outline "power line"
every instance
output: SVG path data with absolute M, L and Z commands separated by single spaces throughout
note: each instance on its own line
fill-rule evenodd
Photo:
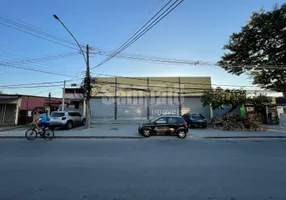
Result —
M 104 76 L 121 78 L 131 79 L 136 80 L 140 80 L 147 81 L 147 79 L 146 78 L 132 77 L 121 76 L 106 74 L 99 73 L 95 73 L 95 74 Z M 149 80 L 152 82 L 159 82 L 172 83 L 179 84 L 179 82 L 174 81 L 170 81 L 155 79 L 153 78 Z M 224 86 L 228 87 L 226 86 L 233 87 L 256 87 L 254 86 L 237 85 L 224 85 L 216 84 L 212 84 L 210 85 L 219 86 Z M 209 85 L 211 84 L 201 83 L 193 82 L 189 82 L 187 83 L 183 83 L 181 84 L 190 85 Z
M 3 63 L 4 65 L 7 64 L 28 64 L 38 62 L 44 62 L 57 59 L 62 59 L 77 55 L 79 54 L 77 52 L 73 52 L 71 53 L 59 54 L 50 56 L 35 58 L 23 60 L 17 60 L 6 62 L 0 62 L 1 66 Z
M 10 66 L 10 67 L 22 69 L 31 71 L 35 71 L 45 73 L 50 73 L 56 75 L 66 76 L 70 77 L 66 74 L 73 72 L 71 71 L 74 71 L 74 73 L 78 73 L 79 72 L 74 70 L 68 69 L 70 70 L 59 69 L 59 67 L 52 67 L 57 71 L 47 70 L 39 70 L 38 68 L 34 68 L 30 67 L 31 65 L 34 66 L 38 66 L 42 68 L 43 66 L 48 65 L 52 65 L 48 63 L 45 64 L 45 65 L 33 63 L 29 64 L 29 59 L 30 60 L 33 60 L 29 58 L 28 57 L 27 63 L 30 66 L 28 67 L 21 67 L 18 65 L 23 65 L 25 66 L 26 59 L 25 62 L 20 62 L 24 60 L 17 60 L 18 63 L 17 64 L 8 64 L 9 63 L 12 61 L 6 59 L 6 64 L 2 63 L 0 63 L 0 65 L 8 67 Z M 11 57 L 12 56 L 6 56 L 4 57 L 13 58 L 14 60 L 15 56 Z M 51 67 L 49 66 L 47 67 L 44 68 L 46 69 L 50 69 Z M 27 57 L 25 57 L 17 55 L 18 57 L 27 58 Z M 15 55 L 17 54 L 13 54 L 11 55 Z M 43 61 L 44 63 L 44 60 L 40 60 Z M 35 60 L 32 61 L 35 62 Z M 6 52 L 5 54 L 7 54 Z M 73 76 L 69 76 L 71 77 Z
M 25 86 L 40 85 L 45 85 L 59 83 L 63 83 L 63 81 L 55 81 L 53 82 L 44 82 L 28 83 L 17 84 L 9 85 L 0 85 L 0 87 L 6 87 L 21 86 Z M 79 80 L 77 79 L 69 79 L 71 80 L 66 80 L 66 82 L 72 82 L 76 80 Z
M 41 39 L 46 40 L 53 43 L 58 44 L 62 46 L 76 50 L 77 50 L 77 44 L 71 40 L 53 33 L 47 31 L 43 29 L 33 26 L 30 25 L 26 23 L 20 22 L 22 21 L 9 19 L 6 17 L 0 16 L 0 24 L 1 24 L 7 27 L 17 30 L 36 37 Z M 85 45 L 80 45 L 83 46 Z
M 43 73 L 56 75 L 68 77 L 72 77 L 73 76 L 68 76 L 68 75 L 55 72 L 42 70 L 32 68 L 28 67 L 22 67 L 9 64 L 3 65 L 0 64 L 1 66 L 8 67 L 16 68 L 26 70 L 35 72 L 39 72 Z
M 179 88 L 175 87 L 154 86 L 149 85 L 149 87 L 145 86 L 147 88 L 130 87 L 126 87 L 127 84 L 123 84 L 117 83 L 117 85 L 114 84 L 114 82 L 110 82 L 110 85 L 107 85 L 110 87 L 122 89 L 127 90 L 131 90 L 149 92 L 158 92 L 169 93 L 167 92 L 175 93 L 179 93 L 178 91 L 164 90 L 151 90 L 154 89 L 160 88 L 169 89 L 174 89 L 179 90 Z M 216 89 L 210 88 L 182 88 L 180 89 L 187 92 L 181 92 L 184 93 L 191 93 L 195 92 L 198 93 L 202 93 L 205 91 L 213 91 Z M 264 90 L 244 90 L 247 92 L 270 92 L 272 91 Z M 101 86 L 103 85 L 97 84 L 95 85 L 99 86 Z M 101 83 L 105 83 L 103 82 L 98 82 Z M 134 85 L 136 86 L 136 84 L 131 84 Z
M 76 44 L 74 41 L 68 38 L 58 35 L 54 33 L 52 33 L 48 31 L 37 27 L 20 21 L 21 20 L 11 19 L 10 19 L 6 17 L 0 16 L 0 20 L 7 23 L 12 24 L 14 25 L 22 28 L 48 37 L 53 38 L 57 40 L 62 41 L 66 43 L 68 43 L 75 46 Z
M 59 67 L 66 68 L 66 66 L 62 66 L 57 64 L 51 63 L 44 60 L 40 60 L 40 61 L 45 63 L 45 67 L 46 65 L 49 66 L 45 68 L 55 68 L 56 70 L 56 72 L 69 73 L 73 71 L 74 73 L 78 73 L 79 72 L 73 69 L 69 69 L 67 70 L 63 69 L 59 69 Z M 28 57 L 22 56 L 16 54 L 8 53 L 3 53 L 7 55 L 4 56 L 9 58 L 16 59 L 14 58 L 18 59 L 16 61 L 21 61 L 24 59 L 26 60 L 29 61 L 27 60 L 32 60 L 34 61 L 28 65 L 30 66 L 32 65 L 35 66 L 43 67 L 43 65 L 41 64 L 35 64 L 36 60 L 34 60 L 33 59 Z M 6 60 L 6 62 L 13 62 L 13 60 Z M 55 58 L 57 59 L 66 58 L 64 57 L 58 57 L 60 58 Z M 20 59 L 18 58 L 23 58 L 23 59 Z M 20 63 L 18 62 L 18 64 L 22 64 Z M 38 59 L 37 57 L 36 59 Z M 7 56 L 8 55 L 10 56 Z
M 177 0 L 166 9 L 165 8 L 173 1 L 171 0 L 170 0 L 149 20 L 134 34 L 122 45 L 116 50 L 113 52 L 111 56 L 107 58 L 97 65 L 91 69 L 98 67 L 112 59 L 113 57 L 117 55 L 121 52 L 123 51 L 135 42 L 141 37 L 145 34 L 153 27 L 158 23 L 164 18 L 179 5 L 184 1 L 182 0 Z
M 3 23 L 0 22 L 0 24 L 5 25 L 3 26 L 9 27 L 16 30 L 23 32 L 27 34 L 29 34 L 39 38 L 42 39 L 49 41 L 53 43 L 58 44 L 65 47 L 72 49 L 77 50 L 77 49 L 67 45 L 60 43 L 44 37 L 31 33 L 27 31 L 23 30 L 20 29 L 7 24 Z
M 69 39 L 47 31 L 43 29 L 24 23 L 19 20 L 12 19 L 8 19 L 7 17 L 0 16 L 0 20 L 2 23 L 0 22 L 0 24 L 4 25 L 17 30 L 21 31 L 39 38 L 47 40 L 51 42 L 77 50 L 77 48 L 70 47 L 65 44 L 76 46 L 76 43 Z M 193 65 L 197 66 L 208 67 L 218 67 L 218 63 L 208 62 L 196 61 L 176 60 L 178 59 L 172 60 L 165 60 L 167 59 L 160 60 L 152 58 L 152 59 L 148 58 L 140 57 L 139 58 L 133 55 L 129 55 L 125 56 L 121 55 L 116 55 L 117 57 L 125 59 L 130 59 L 138 61 L 146 61 L 158 63 L 171 64 Z M 232 64 L 228 66 L 225 66 L 225 68 L 247 68 L 252 69 L 252 68 L 264 70 L 262 69 L 273 69 L 286 70 L 286 65 L 260 65 L 260 66 L 248 64 L 248 65 L 241 64 L 233 65 Z M 111 56 L 109 53 L 104 52 L 103 53 L 101 49 L 100 55 Z M 52 41 L 55 40 L 57 41 Z M 85 45 L 80 45 L 83 46 Z
M 10 87 L 0 87 L 0 89 L 19 89 L 22 88 L 20 89 L 29 88 L 38 88 L 47 87 L 51 87 L 62 86 L 62 84 L 58 84 L 54 85 L 46 85 L 32 86 L 24 86 Z
M 170 87 L 172 86 L 167 86 L 155 85 L 149 84 L 149 86 L 145 85 L 137 84 L 133 84 L 119 83 L 115 84 L 117 85 L 125 86 L 130 85 L 132 85 L 128 88 L 136 88 L 132 86 L 136 86 L 137 86 L 136 90 L 137 89 L 148 91 L 148 87 L 149 88 L 158 89 L 156 88 L 170 89 L 174 89 L 179 90 L 180 88 L 179 86 L 175 87 L 176 86 Z M 180 89 L 185 90 L 203 91 L 208 90 L 213 90 L 213 88 L 209 87 L 183 87 Z M 115 82 L 102 81 L 98 81 L 98 83 L 102 83 L 109 84 L 108 86 L 114 87 L 112 86 L 116 85 L 113 83 Z M 249 91 L 259 91 L 257 90 L 246 90 Z M 97 84 L 95 85 L 100 86 L 102 86 L 103 85 Z M 142 88 L 138 88 L 138 86 L 144 87 Z M 162 92 L 162 90 L 159 90 L 159 92 Z M 163 91 L 166 92 L 171 92 L 169 91 Z M 207 86 L 211 86 L 210 84 Z M 146 87 L 147 89 L 145 89 Z
M 124 53 L 114 56 L 121 59 L 127 59 L 136 61 L 147 62 L 163 64 L 179 65 L 194 66 L 204 67 L 208 67 L 219 68 L 217 67 L 223 68 L 214 62 L 203 61 L 195 60 L 190 60 L 173 58 L 169 58 L 159 57 L 145 55 L 131 54 L 127 54 Z M 270 64 L 264 65 L 259 65 L 261 66 L 255 65 L 246 65 L 240 64 L 242 65 L 230 65 L 225 67 L 230 68 L 239 68 L 260 69 L 275 69 L 286 70 L 286 65 L 268 65 Z M 97 52 L 93 52 L 92 54 L 96 54 L 106 56 L 111 56 L 112 52 L 107 50 L 101 49 L 97 49 Z

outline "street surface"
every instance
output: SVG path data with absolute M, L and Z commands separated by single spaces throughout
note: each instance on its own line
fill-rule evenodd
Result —
M 50 141 L 41 140 L 29 141 L 22 139 L 0 139 L 0 200 L 7 200 L 85 200 L 89 199 L 110 200 L 152 199 L 157 200 L 183 200 L 198 199 L 215 200 L 219 199 L 234 200 L 267 200 L 286 199 L 286 140 L 215 140 L 205 139 L 183 140 L 172 137 L 155 137 L 146 139 L 57 139 Z

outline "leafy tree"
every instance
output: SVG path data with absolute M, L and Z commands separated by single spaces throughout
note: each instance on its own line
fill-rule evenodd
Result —
M 229 89 L 224 90 L 221 88 L 215 88 L 217 89 L 210 90 L 206 90 L 201 98 L 201 101 L 204 107 L 207 106 L 211 105 L 213 109 L 223 109 L 223 106 L 230 106 L 231 108 L 228 112 L 228 113 L 233 111 L 234 110 L 238 107 L 246 103 L 247 102 L 246 91 L 244 90 L 237 89 L 227 90 Z
M 217 63 L 228 72 L 234 74 L 239 75 L 243 73 L 249 74 L 253 79 L 253 84 L 260 86 L 262 88 L 268 89 L 279 92 L 283 92 L 283 96 L 286 97 L 286 3 L 280 6 L 276 5 L 274 6 L 273 10 L 266 12 L 262 9 L 258 12 L 254 12 L 251 17 L 249 22 L 240 29 L 242 30 L 238 33 L 233 33 L 230 37 L 229 42 L 223 48 L 228 51 L 222 56 L 222 60 Z
M 261 107 L 265 104 L 267 103 L 271 103 L 272 99 L 271 101 L 271 98 L 264 95 L 258 95 L 260 96 L 256 96 L 252 98 L 248 98 L 247 102 L 250 104 L 254 105 L 255 108 Z
M 3 91 L 0 91 L 0 94 L 3 94 Z

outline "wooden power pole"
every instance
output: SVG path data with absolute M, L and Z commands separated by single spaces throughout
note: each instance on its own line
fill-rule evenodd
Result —
M 90 128 L 91 118 L 90 101 L 92 87 L 91 86 L 91 77 L 90 73 L 89 56 L 89 45 L 86 45 L 86 75 L 84 81 L 84 95 L 86 119 L 86 128 Z

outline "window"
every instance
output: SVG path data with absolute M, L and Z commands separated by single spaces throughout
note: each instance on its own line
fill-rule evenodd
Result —
M 161 124 L 166 123 L 166 121 L 167 121 L 165 117 L 161 118 L 160 117 L 157 121 L 156 119 L 156 123 Z
M 177 121 L 179 118 L 170 117 L 169 119 L 168 117 L 168 124 L 173 124 L 177 123 Z
M 195 114 L 191 115 L 191 118 L 195 120 L 200 120 L 205 119 L 202 115 L 198 114 Z
M 186 121 L 182 118 L 177 118 L 177 123 L 180 124 L 184 124 L 185 122 Z
M 81 117 L 81 114 L 77 112 L 75 112 L 75 116 L 77 116 Z
M 76 116 L 76 113 L 74 112 L 69 112 L 69 114 L 68 112 L 69 116 Z
M 63 117 L 65 114 L 66 113 L 60 112 L 53 112 L 51 115 L 51 117 Z

